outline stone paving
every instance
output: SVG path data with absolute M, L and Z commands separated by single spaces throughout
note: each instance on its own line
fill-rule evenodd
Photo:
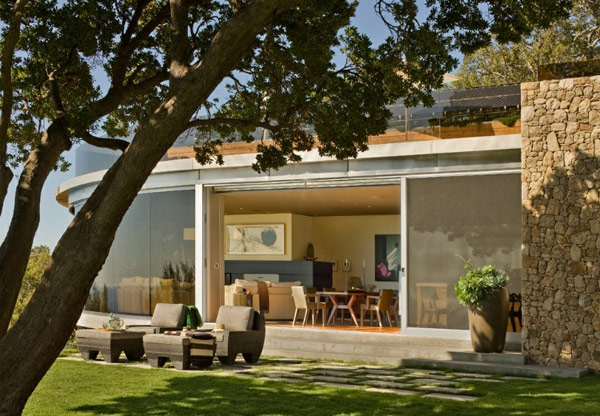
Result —
M 217 361 L 207 369 L 178 370 L 166 367 L 169 371 L 190 371 L 221 376 L 253 378 L 263 380 L 292 383 L 304 383 L 333 388 L 356 389 L 377 393 L 407 396 L 415 395 L 438 399 L 462 401 L 473 401 L 479 398 L 473 390 L 477 384 L 498 383 L 508 382 L 512 380 L 542 382 L 547 379 L 485 374 L 387 366 L 362 365 L 354 363 L 346 363 L 311 360 L 289 360 L 264 357 L 257 364 L 248 365 L 240 361 L 240 356 L 234 366 L 222 366 Z M 146 362 L 130 363 L 122 359 L 117 363 L 109 364 L 99 359 L 91 362 L 108 365 L 124 365 L 139 368 L 151 368 Z M 61 359 L 81 361 L 80 355 Z

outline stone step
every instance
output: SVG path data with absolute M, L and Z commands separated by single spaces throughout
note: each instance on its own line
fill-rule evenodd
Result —
M 401 344 L 394 346 L 381 346 L 376 344 L 330 342 L 324 341 L 309 341 L 297 339 L 265 338 L 264 350 L 269 351 L 269 355 L 279 355 L 288 357 L 320 358 L 313 355 L 307 357 L 307 353 L 321 354 L 321 358 L 336 359 L 336 355 L 345 355 L 369 357 L 372 359 L 366 361 L 379 362 L 377 358 L 395 359 L 394 363 L 398 363 L 403 359 L 412 358 L 447 359 L 452 359 L 452 356 L 447 349 L 440 347 L 427 347 L 422 345 L 418 348 Z
M 525 364 L 525 359 L 522 353 L 506 351 L 502 353 L 479 353 L 464 351 L 448 351 L 451 359 L 455 361 L 484 362 L 493 363 L 510 364 L 521 365 Z
M 504 374 L 513 376 L 534 377 L 538 377 L 542 376 L 546 377 L 579 378 L 588 373 L 588 369 L 565 367 L 555 367 L 535 365 L 521 365 L 505 363 L 449 360 L 413 359 L 404 359 L 401 364 L 404 366 L 419 366 L 431 368 L 468 371 L 485 373 Z
M 311 329 L 310 327 L 300 328 L 271 327 L 267 326 L 266 331 L 266 339 L 273 338 L 308 341 L 314 341 L 318 342 L 329 341 L 340 343 L 365 344 L 370 345 L 375 344 L 381 346 L 400 346 L 407 347 L 411 346 L 420 348 L 424 346 L 429 347 L 440 347 L 449 350 L 462 350 L 469 351 L 473 349 L 469 340 L 449 339 L 445 338 L 423 337 L 401 335 L 398 333 L 382 333 L 350 331 L 333 330 Z

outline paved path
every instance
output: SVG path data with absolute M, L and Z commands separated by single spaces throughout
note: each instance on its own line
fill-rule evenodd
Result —
M 214 375 L 225 376 L 250 377 L 255 379 L 294 383 L 308 383 L 332 388 L 359 389 L 371 392 L 400 395 L 418 395 L 424 397 L 461 401 L 475 401 L 480 397 L 473 394 L 473 387 L 480 383 L 501 383 L 513 380 L 538 382 L 547 380 L 540 378 L 515 377 L 485 374 L 447 371 L 400 367 L 365 365 L 350 363 L 294 359 L 279 359 L 264 357 L 257 364 L 248 365 L 241 361 L 241 355 L 234 366 L 222 366 L 216 361 L 210 368 L 202 370 L 179 370 L 167 368 L 172 371 L 192 371 Z M 122 365 L 139 368 L 151 368 L 146 362 L 130 363 L 122 359 L 119 363 L 110 364 L 100 360 L 85 362 L 109 365 Z M 75 355 L 60 359 L 82 361 L 81 356 Z

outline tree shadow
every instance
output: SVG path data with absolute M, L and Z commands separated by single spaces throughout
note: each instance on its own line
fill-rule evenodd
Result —
M 593 152 L 593 140 L 587 140 L 583 143 L 573 144 L 570 151 L 547 152 L 534 171 L 524 171 L 524 180 L 529 193 L 523 204 L 523 306 L 524 348 L 530 360 L 542 364 L 577 366 L 581 367 L 600 360 L 600 351 L 587 348 L 596 344 L 596 337 L 599 333 L 592 324 L 600 324 L 597 313 L 600 303 L 597 298 L 600 273 L 600 207 L 599 202 L 600 158 L 588 152 Z M 576 150 L 583 148 L 589 151 Z

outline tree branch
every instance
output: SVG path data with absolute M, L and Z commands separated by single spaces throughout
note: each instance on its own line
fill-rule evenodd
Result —
M 2 59 L 0 71 L 2 94 L 2 104 L 0 118 L 0 215 L 2 211 L 3 204 L 8 188 L 13 176 L 12 172 L 6 164 L 6 159 L 8 139 L 8 130 L 11 122 L 13 102 L 13 82 L 11 73 L 13 64 L 16 45 L 20 36 L 20 29 L 22 18 L 22 14 L 28 0 L 17 0 L 14 4 L 8 29 L 5 36 L 5 41 L 1 48 L 2 52 Z
M 119 150 L 123 152 L 126 150 L 129 145 L 129 142 L 120 139 L 108 138 L 101 138 L 97 137 L 86 131 L 80 134 L 81 139 L 92 146 L 111 149 L 112 150 Z
M 185 130 L 197 127 L 198 128 L 206 128 L 219 125 L 229 125 L 233 127 L 246 128 L 264 128 L 272 131 L 276 131 L 282 128 L 278 125 L 273 125 L 267 122 L 261 122 L 245 119 L 237 119 L 216 117 L 209 119 L 194 119 L 187 123 Z
M 190 50 L 189 39 L 187 35 L 187 30 L 189 21 L 188 14 L 189 7 L 185 0 L 170 0 L 171 38 L 169 47 L 170 63 L 170 75 L 172 80 L 176 80 L 182 78 L 189 70 L 189 64 Z
M 136 24 L 140 17 L 135 12 L 131 23 L 126 32 L 123 36 L 111 74 L 112 82 L 111 88 L 120 88 L 123 84 L 127 70 L 128 64 L 133 53 L 150 35 L 159 24 L 167 20 L 169 16 L 169 5 L 166 4 L 147 22 L 133 38 L 132 37 Z M 126 34 L 132 32 L 128 35 Z

